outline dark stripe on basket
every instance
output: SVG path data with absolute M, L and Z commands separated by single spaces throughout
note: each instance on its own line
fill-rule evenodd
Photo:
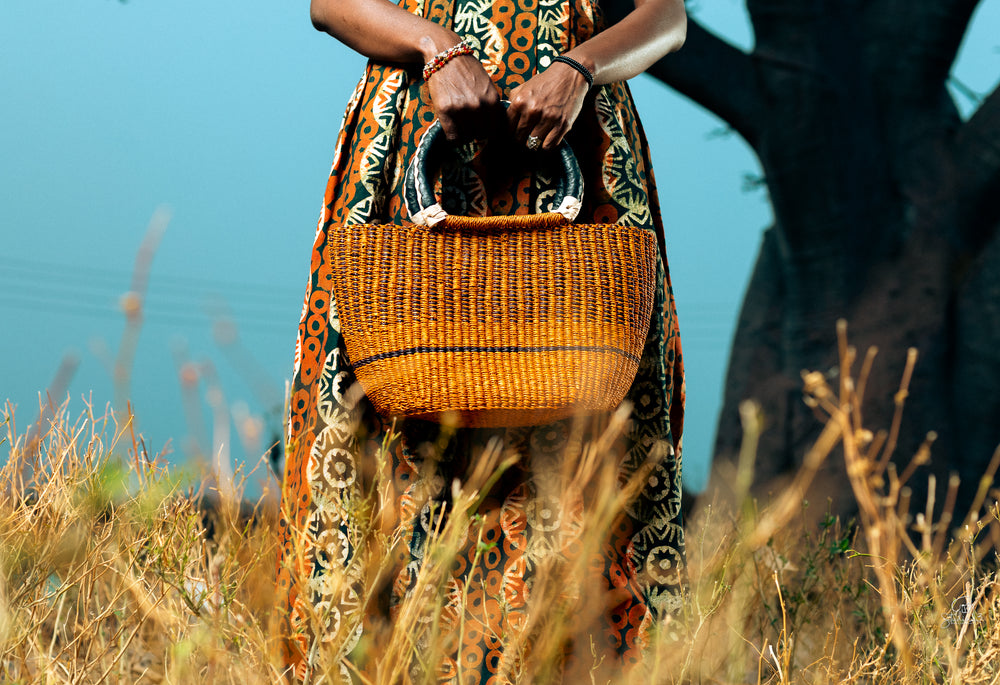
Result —
M 353 364 L 355 368 L 386 359 L 417 354 L 430 353 L 453 352 L 502 353 L 541 352 L 573 351 L 614 353 L 636 363 L 641 362 L 639 357 L 612 346 L 591 346 L 559 345 L 556 346 L 424 346 L 382 353 L 358 361 Z

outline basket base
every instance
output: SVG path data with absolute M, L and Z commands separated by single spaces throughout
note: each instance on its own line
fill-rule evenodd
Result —
M 404 418 L 423 420 L 451 426 L 473 428 L 510 428 L 542 425 L 578 415 L 586 416 L 596 413 L 601 410 L 583 411 L 575 407 L 556 407 L 539 410 L 499 410 L 457 411 L 435 412 L 423 414 L 409 414 Z
M 496 352 L 434 351 L 382 359 L 355 369 L 358 380 L 377 410 L 385 415 L 417 418 L 466 427 L 512 427 L 544 424 L 578 414 L 583 415 L 612 411 L 621 404 L 635 376 L 639 361 L 616 350 L 579 348 L 528 352 Z

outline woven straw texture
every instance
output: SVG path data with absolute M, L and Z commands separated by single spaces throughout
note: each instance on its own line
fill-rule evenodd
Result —
M 350 361 L 366 394 L 381 414 L 449 421 L 468 426 L 511 426 L 539 424 L 571 415 L 609 410 L 621 403 L 634 378 L 651 318 L 654 294 L 657 244 L 653 232 L 613 224 L 573 225 L 557 214 L 473 218 L 451 216 L 434 228 L 412 225 L 350 225 L 332 229 L 327 248 L 334 274 L 333 287 Z

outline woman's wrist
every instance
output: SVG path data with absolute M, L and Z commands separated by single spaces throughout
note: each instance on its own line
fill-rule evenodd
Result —
M 425 63 L 422 73 L 422 76 L 425 81 L 429 80 L 431 76 L 446 65 L 452 60 L 461 56 L 472 55 L 474 51 L 468 39 L 463 39 L 454 46 L 437 54 Z
M 433 60 L 435 56 L 453 47 L 462 41 L 462 37 L 453 31 L 436 25 L 433 25 L 437 30 L 430 31 L 419 39 L 417 46 L 422 58 L 422 62 L 425 64 Z
M 597 66 L 595 61 L 585 50 L 575 49 L 560 56 L 576 63 L 576 65 L 568 64 L 567 66 L 572 66 L 578 70 L 583 76 L 583 71 L 576 66 L 582 67 L 589 75 L 588 84 L 592 87 L 597 77 Z
M 566 55 L 560 55 L 552 60 L 552 64 L 561 63 L 575 70 L 585 83 L 588 91 L 594 86 L 594 75 L 589 69 L 580 62 L 573 58 Z

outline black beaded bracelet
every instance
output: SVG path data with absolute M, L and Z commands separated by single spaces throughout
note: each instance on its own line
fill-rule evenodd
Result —
M 584 65 L 577 61 L 564 55 L 560 55 L 552 60 L 553 62 L 561 62 L 570 66 L 579 72 L 586 79 L 588 86 L 588 90 L 594 86 L 594 76 Z

